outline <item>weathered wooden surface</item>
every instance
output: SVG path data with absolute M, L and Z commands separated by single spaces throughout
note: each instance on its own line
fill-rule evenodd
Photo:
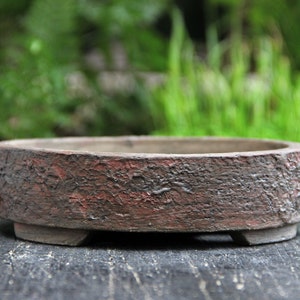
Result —
M 249 140 L 131 138 L 63 139 L 14 142 L 0 145 L 0 216 L 21 223 L 68 228 L 133 231 L 208 231 L 260 229 L 278 227 L 299 222 L 300 218 L 300 149 L 299 144 L 295 144 Z M 103 153 L 98 151 L 120 151 L 123 153 Z M 123 152 L 143 152 L 137 155 Z M 70 149 L 68 151 L 58 150 L 58 148 Z M 218 151 L 230 152 L 219 154 Z M 252 153 L 247 150 L 258 150 Z M 176 154 L 165 154 L 168 151 Z M 229 151 L 242 151 L 233 153 Z
M 190 235 L 162 234 L 105 234 L 96 236 L 89 247 L 75 248 L 37 244 L 14 239 L 12 224 L 7 222 L 0 222 L 0 300 L 19 300 L 45 299 L 49 300 L 76 299 L 105 299 L 109 300 L 150 299 L 156 300 L 189 299 L 205 300 L 220 299 L 243 299 L 264 300 L 299 299 L 300 291 L 300 236 L 287 242 L 255 247 L 238 247 L 233 244 L 229 237 L 221 235 L 204 235 L 195 240 Z

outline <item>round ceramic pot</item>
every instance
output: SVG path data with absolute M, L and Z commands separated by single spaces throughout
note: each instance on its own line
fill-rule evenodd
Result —
M 300 144 L 282 141 L 250 139 L 222 138 L 133 137 L 92 137 L 20 140 L 0 142 L 0 217 L 13 221 L 16 236 L 28 240 L 47 243 L 73 245 L 80 245 L 92 230 L 142 232 L 229 232 L 235 241 L 251 244 L 260 244 L 286 240 L 295 236 L 300 218 Z

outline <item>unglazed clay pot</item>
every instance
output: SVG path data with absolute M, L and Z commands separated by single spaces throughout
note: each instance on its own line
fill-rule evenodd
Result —
M 69 245 L 80 245 L 92 230 L 142 232 L 229 232 L 235 241 L 250 244 L 260 244 L 280 241 L 292 238 L 296 235 L 300 214 L 300 144 L 281 141 L 227 138 L 126 137 L 103 137 L 87 138 L 76 138 L 39 139 L 6 141 L 0 143 L 0 217 L 14 221 L 15 235 L 22 239 L 45 243 Z

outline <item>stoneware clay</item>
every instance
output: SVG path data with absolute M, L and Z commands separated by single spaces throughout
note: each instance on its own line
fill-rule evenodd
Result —
M 13 221 L 16 236 L 22 239 L 45 243 L 75 246 L 82 244 L 93 230 L 137 232 L 228 232 L 237 243 L 254 245 L 282 241 L 295 237 L 300 216 L 300 144 L 281 141 L 223 138 L 128 137 L 100 137 L 98 138 L 71 138 L 16 140 L 0 143 L 0 217 Z

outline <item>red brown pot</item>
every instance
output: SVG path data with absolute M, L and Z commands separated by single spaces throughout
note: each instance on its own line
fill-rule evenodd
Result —
M 0 217 L 14 222 L 16 236 L 23 239 L 46 243 L 73 245 L 80 245 L 92 230 L 142 232 L 229 232 L 235 241 L 250 244 L 260 244 L 286 240 L 295 237 L 300 216 L 300 144 L 281 141 L 226 138 L 127 137 L 101 137 L 97 138 L 71 138 L 16 140 L 0 143 Z

